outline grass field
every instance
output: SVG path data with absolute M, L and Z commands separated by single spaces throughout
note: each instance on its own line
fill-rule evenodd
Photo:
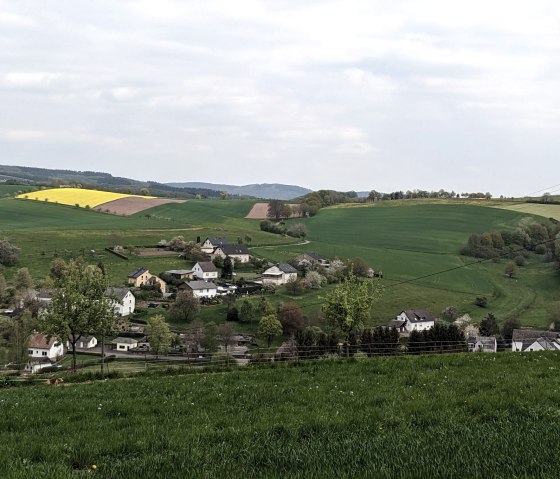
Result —
M 124 246 L 149 246 L 178 235 L 194 241 L 199 236 L 226 236 L 232 241 L 249 234 L 252 238 L 253 253 L 274 261 L 284 261 L 303 251 L 317 251 L 328 257 L 363 257 L 370 265 L 384 274 L 385 293 L 373 310 L 372 324 L 385 324 L 403 309 L 423 306 L 438 314 L 444 307 L 452 305 L 480 320 L 488 312 L 495 313 L 500 321 L 516 315 L 527 326 L 548 327 L 546 308 L 551 301 L 559 301 L 560 279 L 538 256 L 531 257 L 514 280 L 504 277 L 502 262 L 465 265 L 473 260 L 457 254 L 471 233 L 514 227 L 527 212 L 486 207 L 507 203 L 482 201 L 470 202 L 402 201 L 355 207 L 349 205 L 322 209 L 315 218 L 301 220 L 309 226 L 308 245 L 294 245 L 297 240 L 259 231 L 259 221 L 243 219 L 254 203 L 250 200 L 192 200 L 185 203 L 162 205 L 134 215 L 122 217 L 50 203 L 0 198 L 0 233 L 21 247 L 20 263 L 15 267 L 0 269 L 9 280 L 19 266 L 28 266 L 37 279 L 47 276 L 50 263 L 55 255 L 67 258 L 82 254 L 92 263 L 104 262 L 114 285 L 123 284 L 131 271 L 140 266 L 148 267 L 153 273 L 193 266 L 175 257 L 131 257 L 127 262 L 102 250 L 118 243 Z M 273 303 L 296 300 L 313 321 L 319 316 L 322 291 L 314 291 L 295 298 L 280 293 L 271 297 Z M 203 309 L 201 319 L 222 322 L 225 308 L 218 306 Z M 485 309 L 474 306 L 474 297 L 481 295 L 489 297 L 489 307 Z M 550 218 L 553 205 L 530 205 L 538 207 L 543 216 Z
M 32 186 L 20 185 L 12 185 L 4 184 L 0 183 L 0 197 L 11 196 L 17 193 L 31 192 L 36 190 L 37 188 Z
M 11 479 L 35 477 L 62 479 L 87 476 L 103 478 L 266 477 L 282 478 L 427 477 L 557 477 L 560 460 L 553 450 L 558 438 L 557 424 L 560 393 L 557 383 L 560 355 L 554 353 L 502 354 L 464 354 L 335 361 L 326 360 L 298 366 L 254 367 L 222 373 L 203 373 L 173 377 L 152 376 L 54 387 L 43 385 L 0 390 L 0 401 L 4 414 L 0 415 L 0 477 Z
M 523 203 L 519 203 L 515 204 L 503 204 L 495 207 L 526 214 L 537 215 L 542 216 L 548 218 L 553 218 L 560 221 L 560 205 L 556 204 Z
M 75 188 L 55 188 L 53 189 L 48 189 L 35 191 L 31 193 L 24 193 L 16 197 L 19 199 L 25 199 L 49 202 L 72 206 L 77 205 L 84 207 L 88 206 L 92 208 L 112 201 L 138 195 L 133 195 L 87 189 Z M 153 198 L 146 195 L 144 198 Z

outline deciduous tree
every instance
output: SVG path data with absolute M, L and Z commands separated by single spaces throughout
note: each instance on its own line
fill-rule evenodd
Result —
M 149 318 L 147 321 L 146 331 L 150 344 L 151 351 L 157 356 L 169 352 L 173 336 L 168 325 L 163 316 L 158 314 Z
M 14 284 L 17 291 L 27 290 L 33 288 L 33 280 L 27 267 L 18 269 L 14 277 Z
M 378 283 L 370 280 L 361 281 L 354 276 L 345 280 L 329 293 L 324 299 L 323 311 L 327 325 L 332 329 L 336 331 L 346 339 L 348 335 L 351 331 L 359 331 L 370 317 L 372 305 L 381 295 L 381 288 Z
M 497 335 L 500 333 L 498 324 L 495 316 L 490 312 L 486 317 L 481 320 L 479 327 L 479 331 L 481 336 L 492 336 Z
M 271 343 L 274 337 L 282 335 L 282 324 L 278 320 L 274 314 L 270 314 L 262 317 L 259 323 L 257 335 L 267 340 L 267 347 L 270 348 Z
M 41 329 L 49 336 L 57 336 L 60 341 L 69 341 L 72 347 L 72 368 L 76 370 L 76 343 L 83 335 L 95 334 L 105 318 L 114 318 L 114 312 L 112 301 L 104 295 L 108 284 L 106 278 L 97 267 L 88 265 L 82 259 L 69 262 L 65 275 L 55 281 L 55 288 L 52 299 L 48 306 L 45 314 L 41 321 Z
M 187 322 L 191 321 L 198 313 L 200 309 L 200 304 L 197 298 L 196 299 L 190 291 L 183 291 L 178 293 L 174 302 L 169 309 L 169 314 L 172 319 Z
M 20 250 L 18 247 L 11 243 L 7 240 L 2 239 L 0 242 L 0 264 L 7 266 L 13 266 L 17 261 Z
M 302 311 L 300 307 L 297 303 L 284 303 L 280 309 L 278 316 L 278 318 L 282 326 L 284 333 L 290 335 L 304 328 L 304 322 L 303 315 Z

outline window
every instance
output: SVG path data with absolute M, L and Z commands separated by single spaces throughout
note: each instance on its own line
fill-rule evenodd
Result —
M 32 355 L 33 354 L 33 350 L 29 349 L 28 352 L 29 355 Z
M 46 351 L 42 351 L 42 356 L 47 356 L 47 352 Z

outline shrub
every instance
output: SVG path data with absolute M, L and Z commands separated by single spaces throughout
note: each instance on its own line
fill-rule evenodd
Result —
M 485 308 L 487 306 L 488 302 L 487 298 L 484 296 L 477 296 L 475 300 L 475 303 L 477 306 Z

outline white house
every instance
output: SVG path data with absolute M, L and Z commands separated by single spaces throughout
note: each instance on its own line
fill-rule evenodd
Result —
M 37 333 L 32 333 L 28 342 L 28 353 L 31 358 L 47 358 L 51 360 L 56 360 L 64 355 L 64 348 L 62 342 L 58 342 L 58 338 L 52 337 L 48 341 L 46 335 Z
M 53 362 L 59 360 L 64 354 L 64 348 L 62 344 L 58 342 L 58 338 L 53 337 L 48 341 L 46 335 L 35 333 L 30 336 L 28 343 L 28 349 L 29 359 L 25 367 L 25 371 L 32 373 L 38 372 L 47 367 L 52 366 Z
M 192 281 L 185 283 L 186 289 L 191 291 L 194 297 L 199 299 L 204 298 L 214 298 L 217 294 L 217 286 L 213 283 L 205 281 Z
M 497 341 L 495 337 L 469 336 L 467 339 L 468 352 L 482 352 L 497 353 Z
M 98 342 L 95 336 L 86 335 L 82 335 L 76 342 L 76 349 L 89 349 L 93 348 L 97 346 Z M 68 350 L 72 350 L 72 345 L 69 339 L 66 345 Z
M 114 349 L 118 351 L 128 351 L 138 346 L 138 340 L 133 338 L 123 337 L 116 337 L 111 343 Z
M 512 336 L 512 351 L 517 352 L 539 351 L 548 350 L 560 350 L 559 334 L 557 332 L 549 331 L 544 331 L 528 329 L 514 329 Z
M 135 309 L 135 298 L 131 291 L 127 288 L 109 288 L 105 291 L 105 295 L 113 300 L 113 305 L 116 316 L 127 316 L 133 313 Z
M 247 245 L 239 244 L 224 244 L 219 246 L 214 250 L 213 257 L 219 256 L 224 259 L 228 256 L 235 262 L 244 263 L 248 263 L 250 260 L 250 252 Z
M 435 318 L 430 311 L 422 309 L 410 309 L 408 310 L 404 310 L 393 320 L 389 323 L 388 327 L 394 327 L 400 330 L 400 332 L 407 333 L 414 331 L 420 331 L 429 329 L 433 327 L 435 323 Z
M 308 253 L 303 253 L 295 257 L 295 262 L 296 260 L 299 266 L 310 265 L 319 265 L 325 267 L 329 267 L 329 262 L 327 258 L 315 252 L 306 252 Z
M 227 239 L 222 237 L 207 237 L 205 241 L 201 244 L 201 251 L 204 253 L 209 254 L 213 253 L 216 248 L 223 245 L 228 243 Z
M 297 270 L 289 264 L 283 263 L 279 263 L 264 271 L 262 275 L 262 279 L 263 285 L 282 285 L 297 279 Z
M 204 280 L 212 280 L 218 278 L 218 271 L 215 265 L 211 262 L 199 262 L 194 265 L 192 269 L 195 277 Z

